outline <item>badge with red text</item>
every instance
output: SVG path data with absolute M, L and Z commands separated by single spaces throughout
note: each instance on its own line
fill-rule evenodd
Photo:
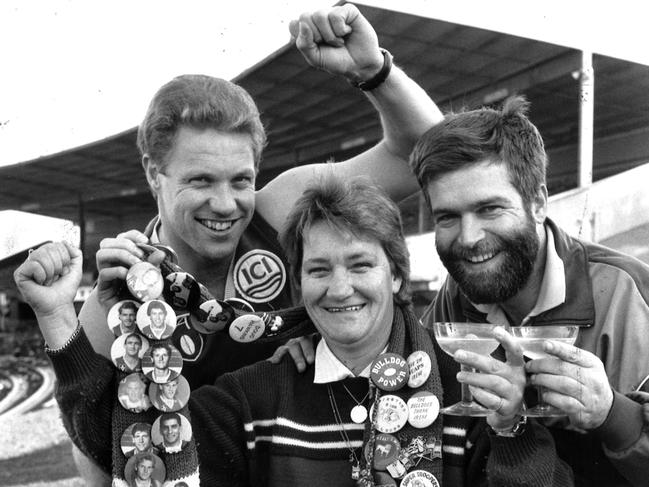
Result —
M 385 395 L 379 399 L 375 428 L 382 433 L 393 433 L 401 430 L 408 420 L 408 408 L 404 400 L 397 396 L 393 395 Z
M 148 262 L 138 262 L 129 268 L 126 278 L 126 283 L 129 290 L 133 296 L 142 301 L 147 301 L 159 298 L 162 294 L 164 281 L 159 268 Z
M 430 356 L 424 351 L 415 351 L 408 356 L 407 361 L 409 369 L 409 373 L 408 386 L 412 388 L 417 388 L 424 384 L 430 375 L 432 367 Z
M 381 471 L 385 471 L 388 465 L 397 459 L 400 451 L 400 444 L 397 438 L 389 434 L 380 433 L 375 436 L 373 463 L 374 469 Z M 365 446 L 365 455 L 367 460 L 369 461 L 369 447 L 370 443 L 368 442 Z
M 395 353 L 386 353 L 378 356 L 372 364 L 370 371 L 370 376 L 373 383 L 379 388 L 385 391 L 394 391 L 402 388 L 408 382 L 409 370 L 408 364 L 404 358 Z
M 261 317 L 256 315 L 244 315 L 235 319 L 229 327 L 229 336 L 235 341 L 242 343 L 247 343 L 255 341 L 263 335 L 265 330 L 265 323 Z
M 407 404 L 409 412 L 408 415 L 408 421 L 414 428 L 425 428 L 431 425 L 438 417 L 440 407 L 438 398 L 431 392 L 427 391 L 419 391 L 412 396 L 408 401 Z
M 235 265 L 234 270 L 234 282 L 237 292 L 246 300 L 256 303 L 263 303 L 271 301 L 277 297 L 285 286 L 287 274 L 283 262 L 273 253 L 265 250 L 255 249 L 241 256 Z
M 435 476 L 431 473 L 424 470 L 415 470 L 405 475 L 401 482 L 400 487 L 439 487 L 439 483 Z

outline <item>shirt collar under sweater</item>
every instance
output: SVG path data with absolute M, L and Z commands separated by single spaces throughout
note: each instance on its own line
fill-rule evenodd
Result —
M 358 375 L 354 375 L 333 353 L 324 339 L 321 338 L 316 348 L 315 359 L 315 363 L 314 384 L 337 382 L 352 377 L 358 377 L 369 378 L 370 375 L 371 363 L 366 366 Z M 385 354 L 387 346 L 380 352 Z

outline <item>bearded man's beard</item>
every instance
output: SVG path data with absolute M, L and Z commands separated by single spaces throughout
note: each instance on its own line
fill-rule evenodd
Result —
M 488 304 L 504 302 L 517 294 L 524 286 L 530 278 L 539 249 L 539 240 L 533 219 L 529 217 L 527 225 L 519 231 L 505 235 L 496 235 L 492 234 L 472 247 L 466 248 L 454 242 L 450 247 L 437 249 L 441 260 L 451 276 L 458 284 L 461 290 L 472 303 L 479 304 Z M 470 270 L 473 265 L 468 259 L 472 257 L 492 254 L 500 259 L 500 264 L 488 270 L 478 271 Z

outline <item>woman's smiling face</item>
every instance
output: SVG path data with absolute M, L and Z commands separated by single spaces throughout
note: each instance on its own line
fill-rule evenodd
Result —
M 303 257 L 301 271 L 301 290 L 305 306 L 315 325 L 329 345 L 358 346 L 373 342 L 379 337 L 389 336 L 393 312 L 393 294 L 400 289 L 401 279 L 394 277 L 390 263 L 381 245 L 374 239 L 360 238 L 349 232 L 341 231 L 321 221 L 314 223 L 303 235 Z

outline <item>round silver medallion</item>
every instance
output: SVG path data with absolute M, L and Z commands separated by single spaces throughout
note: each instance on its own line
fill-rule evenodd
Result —
M 368 415 L 366 407 L 360 404 L 353 407 L 350 413 L 351 420 L 356 424 L 360 424 L 364 423 Z

